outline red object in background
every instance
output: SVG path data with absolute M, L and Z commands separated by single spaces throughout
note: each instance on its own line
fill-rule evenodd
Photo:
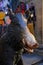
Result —
M 22 10 L 21 12 L 24 16 L 25 11 L 26 10 Z
M 25 5 L 24 2 L 20 2 L 20 6 L 17 7 L 17 9 L 16 9 L 16 13 L 20 12 L 21 11 L 22 14 L 24 15 L 25 12 Z M 20 6 L 22 6 L 20 7 Z M 21 10 L 20 9 L 21 9 Z
M 21 12 L 24 16 L 25 10 L 25 6 L 24 2 L 19 3 L 21 4 Z

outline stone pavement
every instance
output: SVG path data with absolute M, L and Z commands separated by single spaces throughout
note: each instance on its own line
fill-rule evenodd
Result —
M 24 65 L 43 65 L 43 57 L 39 55 L 35 54 L 23 54 L 23 57 L 22 55 Z

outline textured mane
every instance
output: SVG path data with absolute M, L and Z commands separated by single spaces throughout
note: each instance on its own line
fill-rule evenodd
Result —
M 12 20 L 12 23 L 9 25 L 7 30 L 6 33 L 3 34 L 0 39 L 0 54 L 1 56 L 3 52 L 4 54 L 5 49 L 10 47 L 15 51 L 17 51 L 23 48 L 22 42 L 23 34 L 22 36 L 23 31 L 16 17 L 15 16 L 13 20 L 13 16 L 11 20 Z

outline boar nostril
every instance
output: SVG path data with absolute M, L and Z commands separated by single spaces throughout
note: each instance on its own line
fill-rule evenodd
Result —
M 34 46 L 33 44 L 33 48 L 38 48 L 39 46 L 38 42 L 37 44 L 36 42 Z

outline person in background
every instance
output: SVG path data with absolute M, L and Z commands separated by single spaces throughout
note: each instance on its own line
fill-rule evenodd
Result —
M 36 15 L 34 3 L 32 1 L 30 8 L 29 9 L 30 11 L 33 15 L 32 19 L 34 27 L 34 31 L 35 29 L 35 25 L 36 19 Z
M 21 8 L 21 12 L 23 15 L 24 17 L 25 15 L 25 3 L 24 2 L 20 2 Z

